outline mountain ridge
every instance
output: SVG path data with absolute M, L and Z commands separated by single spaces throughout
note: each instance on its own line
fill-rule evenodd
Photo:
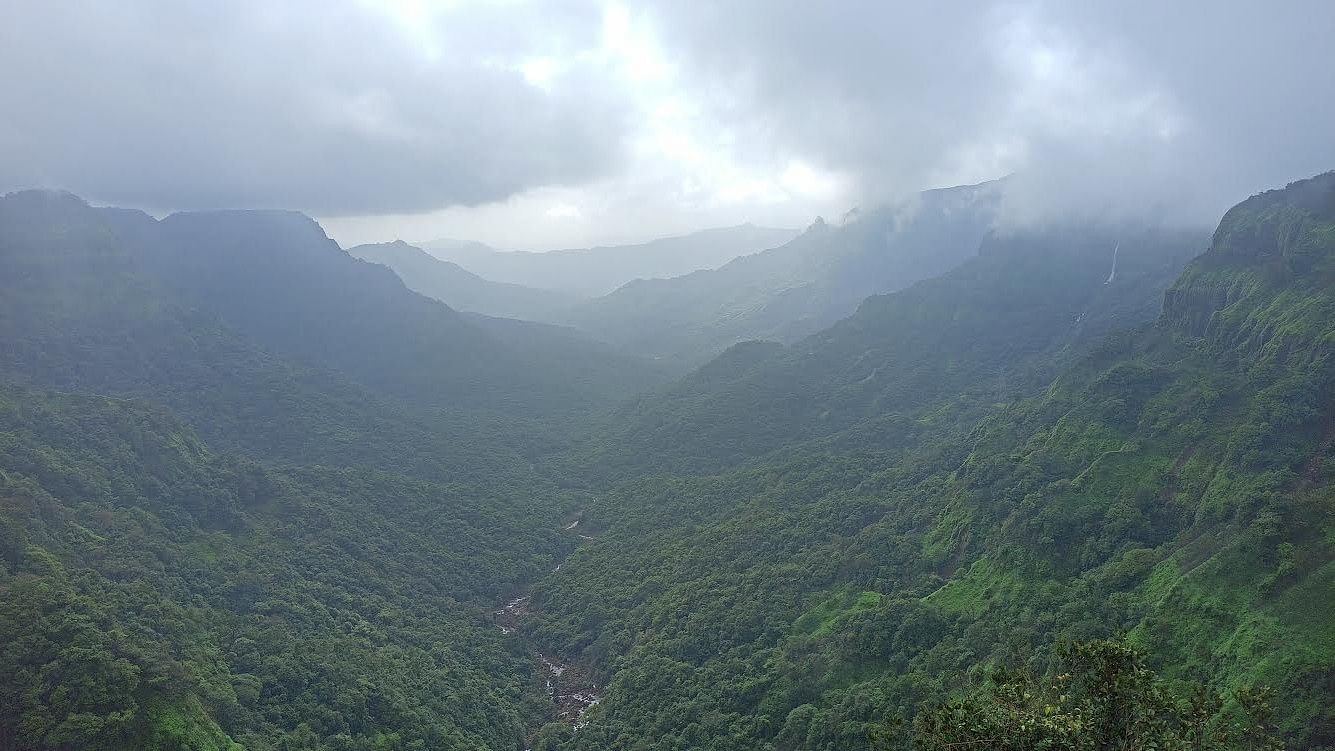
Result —
M 900 203 L 858 213 L 850 222 L 836 227 L 819 220 L 785 245 L 735 259 L 719 268 L 668 279 L 634 281 L 607 295 L 577 306 L 568 321 L 628 350 L 697 365 L 735 343 L 750 339 L 773 339 L 790 342 L 821 329 L 852 313 L 867 295 L 893 291 L 949 270 L 972 255 L 996 216 L 1001 184 L 993 182 L 924 192 Z
M 680 275 L 702 268 L 712 268 L 738 257 L 781 244 L 797 233 L 793 230 L 762 227 L 747 223 L 730 227 L 714 228 L 633 244 L 547 251 L 500 251 L 480 243 L 446 240 L 420 242 L 418 246 L 444 260 L 451 261 L 486 279 L 532 287 L 555 289 L 580 297 L 600 296 L 636 278 L 660 278 Z
M 150 399 L 187 415 L 192 426 L 223 447 L 300 461 L 365 463 L 372 460 L 427 473 L 496 471 L 529 442 L 547 440 L 530 418 L 540 414 L 566 414 L 613 402 L 658 377 L 652 367 L 604 348 L 583 345 L 530 360 L 517 344 L 501 342 L 446 306 L 409 291 L 391 270 L 348 257 L 309 219 L 293 213 L 216 213 L 173 220 L 167 227 L 142 212 L 97 209 L 72 196 L 25 192 L 0 199 L 0 370 L 18 383 Z M 246 221 L 224 233 L 200 231 L 199 226 L 239 219 Z M 518 419 L 531 421 L 528 430 L 478 431 Z M 414 354 L 429 346 L 445 371 Z M 448 372 L 456 352 L 471 360 Z M 508 367 L 516 376 L 491 377 Z M 525 335 L 541 338 L 544 328 Z M 260 242 L 245 240 L 258 231 Z
M 469 271 L 456 263 L 437 258 L 418 247 L 399 240 L 388 243 L 368 244 L 348 248 L 347 252 L 355 257 L 390 268 L 414 291 L 440 301 L 459 310 L 494 316 L 539 321 L 551 321 L 559 318 L 564 310 L 574 305 L 578 298 L 552 290 L 491 281 Z

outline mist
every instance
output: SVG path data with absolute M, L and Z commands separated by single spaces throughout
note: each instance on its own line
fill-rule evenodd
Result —
M 0 13 L 0 90 L 10 114 L 0 126 L 0 191 L 36 186 L 68 189 L 91 199 L 157 211 L 229 207 L 292 208 L 313 213 L 344 243 L 452 236 L 526 250 L 621 243 L 747 221 L 793 227 L 934 188 L 1014 176 L 1006 216 L 1018 224 L 1068 212 L 1208 223 L 1242 193 L 1287 182 L 1335 164 L 1335 62 L 1326 49 L 1335 21 L 1335 5 L 1317 0 L 1276 4 L 1136 2 L 1103 8 L 1043 2 L 968 5 L 838 2 L 821 5 L 743 0 L 735 3 L 563 3 L 560 10 L 538 3 L 292 4 L 241 3 L 206 9 L 169 3 L 8 4 Z

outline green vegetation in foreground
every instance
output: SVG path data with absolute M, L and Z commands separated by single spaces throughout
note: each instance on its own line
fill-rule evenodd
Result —
M 1170 686 L 1145 667 L 1141 654 L 1114 641 L 1072 643 L 1063 648 L 1055 669 L 1038 681 L 1022 671 L 995 670 L 981 689 L 919 715 L 913 727 L 914 748 L 920 751 L 945 751 L 964 748 L 985 748 L 1000 751 L 1030 751 L 1037 748 L 1058 751 L 1088 751 L 1141 748 L 1168 751 L 1194 751 L 1200 749 L 1275 751 L 1283 748 L 1273 728 L 1269 691 L 1242 689 L 1225 699 L 1201 686 Z M 871 731 L 872 742 L 893 737 L 894 728 L 876 728 Z

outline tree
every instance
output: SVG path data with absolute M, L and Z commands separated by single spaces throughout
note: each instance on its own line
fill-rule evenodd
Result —
M 993 751 L 1130 751 L 1135 750 L 1192 751 L 1211 749 L 1270 751 L 1283 748 L 1275 738 L 1266 690 L 1237 691 L 1233 709 L 1225 712 L 1222 697 L 1200 686 L 1184 695 L 1173 691 L 1145 665 L 1141 653 L 1119 641 L 1102 640 L 1069 644 L 1059 650 L 1056 670 L 1040 681 L 1021 670 L 997 669 L 981 689 L 919 715 L 913 726 L 913 747 L 919 751 L 959 751 L 984 748 Z

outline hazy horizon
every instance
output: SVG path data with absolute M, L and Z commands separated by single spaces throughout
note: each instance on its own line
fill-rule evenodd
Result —
M 1243 3 L 1136 3 L 1083 9 L 1051 2 L 993 3 L 963 10 L 908 3 L 837 3 L 813 12 L 802 3 L 624 3 L 593 0 L 571 4 L 427 2 L 198 6 L 183 4 L 12 4 L 0 13 L 0 90 L 11 114 L 0 128 L 0 192 L 26 187 L 64 188 L 96 202 L 164 211 L 220 207 L 287 208 L 309 212 L 342 244 L 450 236 L 518 250 L 622 244 L 741 223 L 793 228 L 927 189 L 1022 174 L 1010 191 L 1011 214 L 1025 218 L 1076 208 L 1098 214 L 1172 215 L 1207 222 L 1258 186 L 1276 187 L 1335 165 L 1334 60 L 1322 51 L 1335 24 L 1335 5 L 1315 0 L 1259 6 Z

